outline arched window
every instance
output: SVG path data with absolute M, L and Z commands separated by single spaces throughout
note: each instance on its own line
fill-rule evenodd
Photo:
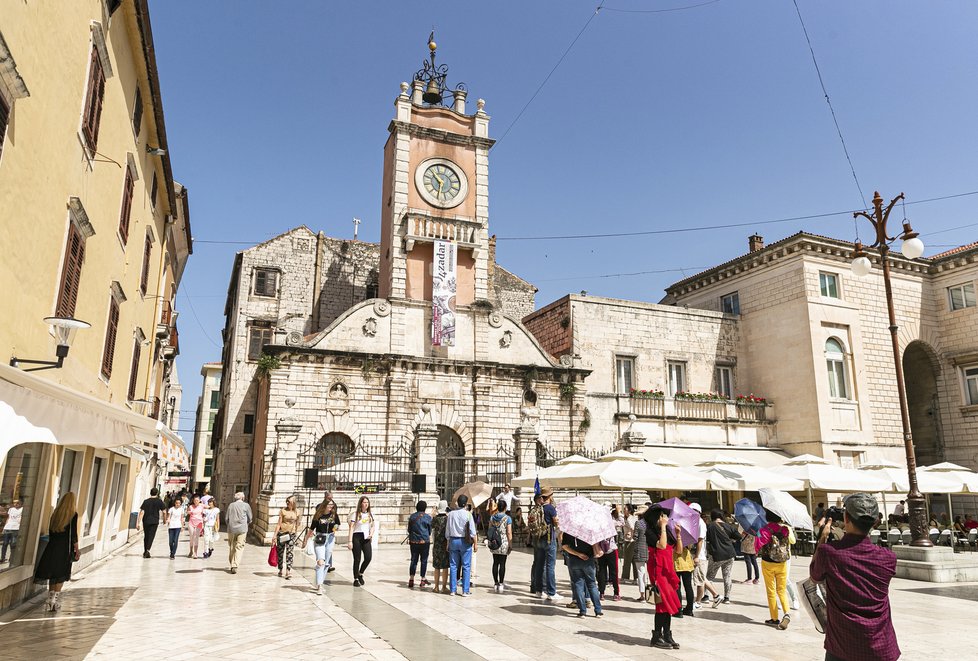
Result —
M 351 438 L 345 434 L 338 432 L 331 432 L 322 437 L 316 447 L 313 467 L 318 468 L 329 468 L 354 456 L 355 446 Z
M 835 338 L 829 338 L 825 344 L 825 354 L 830 393 L 830 397 L 841 399 L 851 399 L 851 395 L 846 364 L 847 360 L 845 350 L 841 342 Z

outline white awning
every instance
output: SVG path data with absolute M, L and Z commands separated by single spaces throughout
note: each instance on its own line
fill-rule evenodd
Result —
M 663 463 L 665 459 L 685 467 L 692 467 L 707 462 L 729 463 L 734 460 L 745 462 L 749 465 L 767 468 L 780 465 L 791 457 L 788 454 L 776 449 L 754 447 L 645 445 L 636 450 L 642 454 L 651 462 Z
M 36 428 L 45 428 L 53 434 L 54 442 L 61 445 L 83 445 L 101 448 L 111 448 L 138 442 L 146 446 L 157 447 L 157 421 L 46 379 L 6 365 L 0 365 L 0 402 L 6 403 L 14 415 Z M 33 434 L 25 434 L 22 426 L 0 424 L 0 462 L 9 448 L 21 443 L 39 441 Z

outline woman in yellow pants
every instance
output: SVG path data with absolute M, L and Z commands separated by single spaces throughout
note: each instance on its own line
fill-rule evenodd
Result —
M 781 524 L 781 518 L 772 512 L 767 512 L 767 525 L 760 529 L 756 543 L 757 550 L 762 559 L 762 571 L 767 595 L 770 617 L 766 624 L 777 626 L 782 630 L 786 629 L 790 621 L 790 603 L 787 592 L 788 569 L 787 561 L 790 556 L 789 529 Z M 779 621 L 777 600 L 780 599 L 784 615 Z

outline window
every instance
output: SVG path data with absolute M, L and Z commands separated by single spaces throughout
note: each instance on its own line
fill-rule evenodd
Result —
M 976 301 L 975 288 L 973 283 L 968 283 L 948 288 L 950 309 L 953 311 L 968 308 L 976 307 Z
M 58 300 L 55 314 L 60 317 L 73 317 L 75 310 L 79 288 L 81 271 L 85 253 L 85 241 L 80 231 L 74 222 L 69 222 L 65 253 L 60 282 Z
M 845 351 L 841 342 L 834 338 L 829 338 L 825 345 L 825 353 L 830 392 L 830 397 L 841 399 L 850 399 L 847 376 Z
M 3 496 L 0 507 L 0 514 L 6 515 L 14 500 L 19 500 L 22 508 L 19 537 L 14 543 L 5 549 L 7 563 L 0 564 L 0 572 L 23 565 L 26 552 L 34 549 L 32 518 L 32 513 L 40 508 L 35 507 L 35 497 L 40 497 L 44 488 L 39 488 L 38 475 L 44 445 L 38 443 L 23 443 L 15 446 L 7 452 L 6 456 L 0 455 L 0 492 Z
M 328 468 L 340 463 L 352 457 L 355 451 L 355 445 L 351 438 L 345 434 L 338 432 L 331 432 L 321 438 L 315 449 L 313 466 L 317 468 Z
M 101 504 L 101 484 L 102 474 L 104 459 L 100 457 L 95 457 L 91 476 L 85 522 L 84 524 L 83 537 L 91 534 L 93 520 Z
M 834 298 L 839 299 L 838 281 L 838 277 L 836 274 L 824 272 L 819 272 L 820 292 L 822 297 Z
M 5 138 L 5 135 L 9 119 L 10 109 L 2 94 L 0 94 L 0 156 L 2 156 L 2 151 Z
M 721 297 L 721 311 L 725 313 L 740 314 L 739 292 L 735 292 Z
M 143 110 L 143 107 L 141 95 L 141 89 L 137 86 L 135 93 L 134 102 L 132 121 L 132 124 L 134 135 L 138 138 L 141 128 L 141 122 Z
M 140 292 L 144 297 L 147 293 L 150 270 L 150 265 L 152 253 L 152 245 L 153 243 L 152 236 L 147 232 L 144 245 L 144 251 L 140 283 Z
M 277 293 L 277 281 L 278 271 L 271 269 L 260 268 L 255 269 L 254 284 L 254 296 L 275 297 Z
M 73 491 L 77 486 L 74 477 L 77 462 L 81 454 L 77 451 L 69 449 L 65 449 L 62 464 L 59 487 L 58 499 L 69 491 Z
M 854 451 L 836 451 L 839 458 L 840 467 L 848 469 L 858 469 L 862 462 L 862 452 Z
M 141 344 L 138 338 L 134 340 L 134 342 L 128 390 L 128 401 L 132 401 L 135 399 L 141 351 Z
M 115 298 L 111 297 L 106 331 L 103 352 L 101 371 L 102 376 L 107 380 L 111 377 L 115 347 L 116 343 L 119 319 L 119 304 Z
M 669 395 L 673 396 L 678 392 L 685 392 L 687 388 L 686 379 L 686 362 L 668 361 L 669 389 Z
M 213 458 L 205 458 L 203 468 L 203 476 L 208 478 L 212 476 L 213 466 Z
M 620 394 L 629 394 L 633 386 L 634 358 L 617 356 L 615 360 L 616 366 L 616 392 Z
M 127 242 L 130 224 L 130 220 L 134 186 L 134 182 L 131 169 L 127 166 L 120 214 L 119 229 L 119 235 L 124 246 Z
M 93 43 L 91 51 L 89 74 L 85 104 L 83 112 L 82 130 L 83 136 L 89 149 L 94 152 L 97 148 L 100 118 L 103 102 L 105 83 L 105 76 L 98 50 Z
M 255 414 L 245 414 L 243 422 L 243 433 L 248 434 L 252 434 L 254 431 L 254 426 Z
M 214 409 L 218 409 L 220 406 L 220 390 L 211 390 L 210 397 L 209 408 Z
M 116 533 L 118 531 L 120 514 L 119 509 L 121 505 L 121 497 L 125 488 L 125 465 L 121 463 L 116 463 L 113 467 L 112 478 L 110 484 L 110 492 L 107 513 L 107 526 L 109 535 Z
M 206 431 L 211 432 L 213 431 L 217 413 L 213 412 L 209 414 L 207 427 Z
M 963 369 L 965 383 L 966 397 L 966 401 L 968 405 L 978 405 L 978 366 L 973 367 L 967 367 Z
M 732 369 L 729 367 L 717 367 L 715 371 L 716 391 L 724 396 L 728 399 L 732 399 L 733 392 L 732 379 Z
M 156 207 L 158 192 L 158 184 L 157 175 L 154 170 L 151 188 L 151 204 L 154 210 Z
M 263 347 L 271 343 L 273 330 L 267 322 L 260 325 L 256 321 L 249 329 L 248 360 L 257 360 L 261 354 Z

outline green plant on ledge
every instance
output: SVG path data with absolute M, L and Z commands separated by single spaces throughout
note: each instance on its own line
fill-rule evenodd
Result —
M 585 407 L 583 411 L 583 416 L 578 429 L 579 433 L 586 434 L 589 429 L 591 425 L 591 414 L 589 408 Z
M 560 395 L 561 399 L 565 400 L 569 400 L 573 398 L 577 391 L 576 386 L 572 383 L 567 383 L 560 386 Z
M 698 393 L 679 391 L 674 394 L 674 399 L 680 400 L 705 401 L 714 401 L 725 402 L 729 400 L 725 395 L 718 393 Z
M 279 357 L 266 353 L 262 353 L 257 360 L 256 373 L 260 376 L 268 375 L 273 370 L 278 369 L 281 365 L 281 361 Z
M 630 395 L 632 398 L 647 399 L 664 399 L 664 392 L 658 389 L 654 390 L 642 390 L 631 388 L 630 391 Z

